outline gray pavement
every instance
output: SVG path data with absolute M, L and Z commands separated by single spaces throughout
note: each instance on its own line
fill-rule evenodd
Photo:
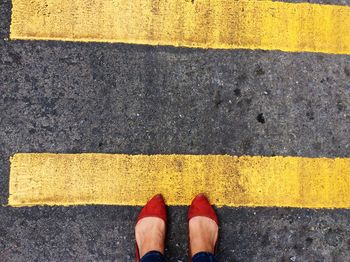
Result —
M 7 208 L 0 208 L 1 223 L 0 228 L 0 246 L 2 261 L 134 261 L 134 250 L 133 227 L 139 208 L 92 206 L 87 207 L 40 207 L 15 209 Z M 255 209 L 247 208 L 220 208 L 218 212 L 221 223 L 221 237 L 219 249 L 219 261 L 348 261 L 350 256 L 350 212 L 342 210 L 335 211 L 327 210 L 307 210 L 272 208 L 259 208 Z M 187 250 L 186 207 L 171 207 L 169 211 L 170 217 L 167 249 L 166 254 L 170 261 L 187 261 Z
M 303 53 L 292 53 L 238 50 L 203 50 L 133 45 L 0 40 L 0 187 L 1 203 L 6 205 L 8 194 L 9 157 L 16 152 L 61 152 L 76 153 L 85 152 L 147 154 L 166 153 L 254 155 L 285 155 L 315 157 L 350 157 L 350 56 Z M 66 207 L 0 208 L 0 261 L 134 261 L 133 227 L 139 208 L 125 207 L 90 206 L 86 207 Z M 221 261 L 350 261 L 350 210 L 318 210 L 275 208 L 220 208 L 221 231 L 220 254 Z M 186 261 L 186 207 L 170 207 L 171 218 L 167 255 L 170 261 Z M 8 38 L 11 1 L 0 0 L 0 36 Z M 350 1 L 337 1 L 333 3 L 350 5 Z

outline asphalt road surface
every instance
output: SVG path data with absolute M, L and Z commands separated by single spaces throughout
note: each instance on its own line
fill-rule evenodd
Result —
M 350 56 L 309 53 L 289 53 L 274 51 L 226 50 L 206 50 L 135 45 L 30 41 L 8 41 L 11 6 L 10 0 L 0 0 L 0 189 L 2 207 L 0 207 L 0 261 L 134 261 L 134 245 L 133 230 L 139 207 L 98 206 L 6 208 L 8 196 L 9 157 L 18 152 L 36 152 L 79 153 L 83 152 L 145 154 L 213 154 L 321 157 L 350 157 Z M 223 208 L 217 209 L 221 221 L 219 255 L 219 261 L 350 261 L 350 210 L 319 210 L 276 208 Z M 186 207 L 170 207 L 170 222 L 166 255 L 170 261 L 187 261 Z M 328 1 L 323 2 L 350 5 L 350 1 Z

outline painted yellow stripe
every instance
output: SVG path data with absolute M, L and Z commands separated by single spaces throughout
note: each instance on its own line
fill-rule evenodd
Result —
M 350 208 L 350 159 L 330 159 L 322 158 L 316 159 L 296 157 L 251 157 L 247 156 L 239 157 L 223 155 L 155 155 L 151 156 L 139 155 L 81 154 L 17 154 L 11 160 L 10 187 L 9 205 L 16 206 L 52 205 L 105 204 L 112 205 L 143 205 L 153 194 L 162 193 L 165 197 L 169 205 L 188 205 L 193 197 L 200 192 L 205 192 L 210 198 L 213 203 L 219 206 L 271 206 L 313 208 Z
M 323 5 L 306 3 L 292 3 L 276 2 L 265 0 L 128 0 L 105 0 L 101 1 L 81 0 L 30 0 L 13 0 L 13 10 L 11 32 L 11 39 L 22 39 L 113 42 L 156 45 L 164 45 L 205 48 L 232 49 L 242 48 L 271 50 L 320 52 L 340 54 L 350 54 L 350 6 Z

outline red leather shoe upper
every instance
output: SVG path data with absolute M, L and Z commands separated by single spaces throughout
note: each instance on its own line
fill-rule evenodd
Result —
M 137 222 L 146 217 L 157 217 L 162 219 L 165 223 L 167 222 L 167 218 L 166 207 L 165 202 L 162 196 L 163 195 L 157 194 L 159 195 L 156 195 L 150 200 L 148 202 L 143 208 L 140 213 L 138 217 Z
M 210 204 L 208 200 L 205 196 L 204 194 L 198 194 L 193 200 L 188 213 L 188 221 L 192 218 L 198 216 L 202 216 L 207 217 L 215 221 L 218 226 L 218 219 L 214 209 L 213 208 Z

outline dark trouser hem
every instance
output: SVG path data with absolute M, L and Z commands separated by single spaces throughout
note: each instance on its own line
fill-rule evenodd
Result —
M 196 254 L 192 257 L 192 262 L 217 262 L 217 260 L 213 254 L 208 252 L 200 252 Z
M 163 254 L 158 251 L 151 251 L 147 253 L 141 258 L 140 262 L 165 262 L 165 259 Z
M 165 259 L 163 254 L 158 251 L 151 251 L 147 253 L 141 258 L 140 262 L 165 262 Z M 217 260 L 213 254 L 212 253 L 204 252 L 199 252 L 192 257 L 192 262 L 217 262 Z

